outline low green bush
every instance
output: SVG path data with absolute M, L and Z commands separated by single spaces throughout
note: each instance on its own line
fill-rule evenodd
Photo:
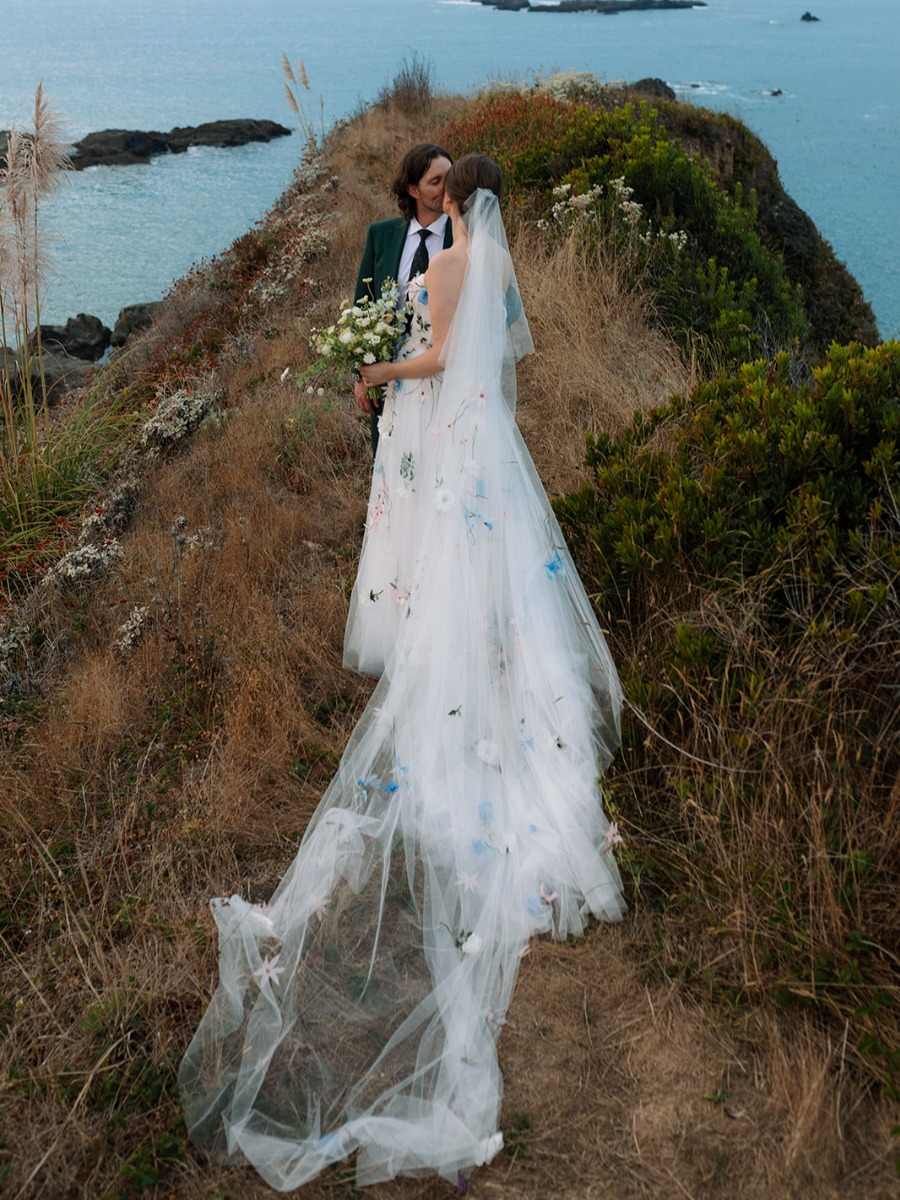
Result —
M 627 696 L 622 755 L 609 780 L 623 829 L 630 823 L 630 871 L 639 901 L 664 908 L 671 923 L 662 967 L 731 1002 L 762 997 L 822 1006 L 850 1026 L 862 1062 L 890 1088 L 898 1088 L 900 1018 L 891 981 L 900 838 L 895 812 L 900 706 L 900 542 L 900 344 L 834 346 L 809 379 L 798 379 L 790 356 L 748 364 L 635 421 L 623 435 L 589 441 L 590 486 L 556 504 L 558 516 L 609 633 Z M 671 953 L 678 943 L 693 947 L 683 958 Z M 675 930 L 680 924 L 692 930 L 682 943 Z
M 450 145 L 461 152 L 487 148 L 505 170 L 508 193 L 550 227 L 560 187 L 568 187 L 573 197 L 600 190 L 596 208 L 608 218 L 584 223 L 587 236 L 592 228 L 641 249 L 672 237 L 684 239 L 678 254 L 643 253 L 641 275 L 661 324 L 686 352 L 696 355 L 706 368 L 728 367 L 760 355 L 769 357 L 803 339 L 809 329 L 800 289 L 791 284 L 781 257 L 765 244 L 758 231 L 754 199 L 737 186 L 729 192 L 718 184 L 711 168 L 667 133 L 654 110 L 645 103 L 601 109 L 542 97 L 509 94 L 486 99 L 475 113 L 444 131 Z M 627 203 L 641 209 L 623 210 L 616 180 L 628 190 Z

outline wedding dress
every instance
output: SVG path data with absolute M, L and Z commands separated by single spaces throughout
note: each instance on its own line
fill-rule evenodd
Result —
M 346 663 L 381 676 L 293 862 L 268 905 L 253 905 L 236 896 L 212 901 L 220 945 L 220 985 L 181 1066 L 180 1083 L 192 1140 L 218 1156 L 248 1160 L 275 1189 L 295 1189 L 330 1164 L 356 1154 L 357 1184 L 434 1171 L 455 1182 L 459 1172 L 490 1160 L 503 1144 L 498 1127 L 502 1083 L 495 1050 L 522 955 L 534 933 L 578 934 L 590 915 L 614 921 L 624 908 L 598 781 L 618 741 L 620 690 L 609 652 L 514 420 L 514 360 L 531 346 L 495 196 L 479 190 L 468 212 L 469 265 L 448 341 L 443 376 L 393 384 L 385 403 L 361 560 L 346 637 Z M 409 285 L 415 313 L 402 357 L 423 352 L 430 332 L 427 294 L 421 276 Z

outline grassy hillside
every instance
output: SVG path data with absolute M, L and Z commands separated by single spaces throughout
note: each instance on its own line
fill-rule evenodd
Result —
M 629 696 L 624 745 L 610 780 L 632 910 L 621 927 L 596 929 L 575 944 L 537 943 L 525 961 L 501 1042 L 506 1150 L 472 1180 L 472 1196 L 883 1198 L 894 1194 L 898 1091 L 896 666 L 897 346 L 822 350 L 833 332 L 872 341 L 863 310 L 817 311 L 804 280 L 778 252 L 736 170 L 728 185 L 678 134 L 678 109 L 628 107 L 603 90 L 586 104 L 541 92 L 462 100 L 399 85 L 311 154 L 268 220 L 177 285 L 159 322 L 98 376 L 90 393 L 51 419 L 55 431 L 90 419 L 77 484 L 100 490 L 84 516 L 34 503 L 24 553 L 7 538 L 0 657 L 2 709 L 0 936 L 0 1180 L 17 1197 L 260 1197 L 272 1194 L 251 1171 L 203 1163 L 184 1138 L 174 1072 L 217 978 L 209 897 L 234 892 L 263 901 L 286 867 L 369 693 L 370 683 L 341 670 L 341 641 L 372 471 L 367 435 L 340 380 L 309 392 L 292 381 L 310 363 L 307 330 L 328 323 L 352 285 L 367 222 L 392 213 L 386 182 L 403 149 L 422 137 L 497 154 L 509 175 L 508 229 L 538 352 L 520 367 L 520 423 L 606 627 Z M 376 1186 L 372 1198 L 446 1196 L 444 1183 L 425 1180 Z M 352 1167 L 337 1168 L 304 1190 L 312 1199 L 352 1194 Z

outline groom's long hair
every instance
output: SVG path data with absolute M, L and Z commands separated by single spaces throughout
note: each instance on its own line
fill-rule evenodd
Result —
M 453 156 L 443 147 L 434 143 L 421 143 L 413 146 L 407 151 L 397 168 L 392 184 L 392 190 L 396 198 L 402 215 L 408 222 L 416 216 L 416 201 L 408 193 L 409 186 L 417 186 L 436 158 L 443 157 L 453 163 Z

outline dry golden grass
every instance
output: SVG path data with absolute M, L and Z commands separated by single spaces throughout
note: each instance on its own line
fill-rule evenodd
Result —
M 328 161 L 339 187 L 319 190 L 317 203 L 330 214 L 330 254 L 303 269 L 318 282 L 254 330 L 248 356 L 223 360 L 215 375 L 228 416 L 147 477 L 120 571 L 90 593 L 56 596 L 43 609 L 46 636 L 66 647 L 64 664 L 47 684 L 43 711 L 11 745 L 0 775 L 2 1017 L 8 1029 L 0 1047 L 0 1177 L 11 1196 L 65 1200 L 147 1196 L 254 1200 L 272 1194 L 251 1170 L 206 1164 L 184 1143 L 173 1074 L 216 980 L 216 955 L 207 898 L 236 891 L 263 900 L 282 875 L 371 687 L 340 667 L 342 634 L 371 469 L 366 430 L 344 395 L 312 400 L 279 379 L 284 365 L 306 365 L 309 351 L 294 322 L 319 323 L 351 288 L 365 225 L 390 211 L 385 184 L 398 151 L 429 131 L 386 106 L 371 111 L 333 136 Z M 801 1017 L 762 1010 L 742 1016 L 699 1006 L 676 982 L 646 978 L 630 947 L 666 939 L 653 915 L 636 911 L 621 927 L 596 929 L 575 945 L 539 944 L 526 960 L 500 1048 L 507 1088 L 502 1115 L 508 1150 L 472 1180 L 472 1197 L 618 1197 L 869 1198 L 893 1195 L 887 1112 L 848 1069 L 845 1049 Z M 578 476 L 583 428 L 621 425 L 630 409 L 655 404 L 668 387 L 688 387 L 691 374 L 645 322 L 640 297 L 616 292 L 616 280 L 592 264 L 544 256 L 530 243 L 517 259 L 539 353 L 522 375 L 522 420 L 550 488 L 567 488 Z M 148 605 L 154 617 L 143 644 L 125 661 L 111 648 L 117 628 L 134 605 Z M 443 1182 L 406 1180 L 370 1189 L 372 1200 L 446 1197 Z M 342 1166 L 303 1189 L 312 1200 L 351 1195 L 353 1169 Z M 465 101 L 436 100 L 428 121 L 435 128 Z M 581 313 L 574 326 L 559 324 L 566 311 Z
M 646 298 L 625 283 L 623 265 L 603 246 L 588 250 L 577 236 L 550 244 L 533 226 L 525 224 L 513 231 L 517 276 L 537 353 L 524 361 L 520 370 L 521 399 L 517 419 L 549 494 L 562 495 L 584 484 L 584 434 L 621 431 L 636 411 L 644 411 L 662 403 L 674 393 L 688 393 L 697 380 L 671 341 L 649 324 Z

